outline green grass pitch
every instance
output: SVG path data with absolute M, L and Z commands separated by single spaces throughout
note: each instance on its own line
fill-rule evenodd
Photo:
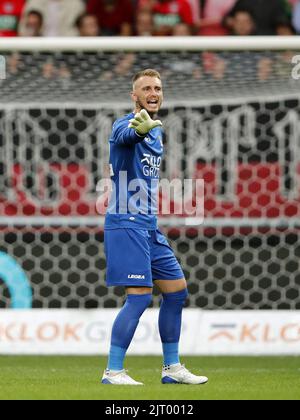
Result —
M 0 361 L 0 400 L 38 399 L 89 400 L 174 400 L 267 399 L 279 400 L 284 399 L 300 400 L 300 357 L 183 357 L 182 361 L 195 373 L 209 376 L 209 383 L 201 386 L 171 385 L 160 385 L 161 363 L 161 357 L 128 357 L 126 365 L 134 379 L 144 382 L 145 387 L 116 387 L 100 384 L 99 379 L 107 359 L 103 357 L 26 357 L 1 356 Z

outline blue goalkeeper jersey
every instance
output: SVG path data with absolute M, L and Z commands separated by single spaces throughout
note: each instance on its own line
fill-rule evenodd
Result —
M 163 150 L 162 131 L 161 127 L 157 127 L 150 131 L 146 136 L 142 137 L 137 134 L 134 129 L 128 128 L 129 120 L 134 118 L 134 113 L 132 113 L 118 120 L 114 123 L 111 136 L 109 140 L 110 148 L 110 168 L 112 184 L 112 192 L 106 215 L 105 224 L 106 229 L 128 228 L 153 230 L 157 228 L 158 198 L 158 189 L 160 170 L 162 159 Z

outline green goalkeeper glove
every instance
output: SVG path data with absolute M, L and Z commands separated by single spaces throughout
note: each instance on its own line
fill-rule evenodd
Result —
M 141 112 L 136 114 L 134 118 L 130 120 L 130 123 L 129 128 L 133 128 L 139 135 L 143 136 L 150 132 L 153 128 L 160 126 L 162 126 L 162 122 L 159 120 L 152 120 L 147 111 L 143 109 Z

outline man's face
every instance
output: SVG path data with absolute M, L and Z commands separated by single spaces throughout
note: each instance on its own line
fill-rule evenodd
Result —
M 26 19 L 26 27 L 28 36 L 40 36 L 40 34 L 42 26 L 42 22 L 40 17 L 34 13 L 29 13 Z
M 80 36 L 86 36 L 97 37 L 99 34 L 99 29 L 98 22 L 96 17 L 92 15 L 88 15 L 90 16 L 86 16 L 82 21 L 80 29 Z
M 136 112 L 145 109 L 151 116 L 157 113 L 161 107 L 163 99 L 162 83 L 160 79 L 156 77 L 143 76 L 135 82 L 133 87 L 133 91 L 131 95 L 132 99 L 136 104 Z
M 241 36 L 248 36 L 252 34 L 254 30 L 254 23 L 252 19 L 251 15 L 246 12 L 238 12 L 235 17 L 234 19 L 233 28 L 235 34 Z

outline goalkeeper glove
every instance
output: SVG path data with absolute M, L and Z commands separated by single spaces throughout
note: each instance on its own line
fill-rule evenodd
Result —
M 150 132 L 153 128 L 160 126 L 162 126 L 162 122 L 159 120 L 152 120 L 147 111 L 143 109 L 141 112 L 136 114 L 134 118 L 130 120 L 130 123 L 129 128 L 133 128 L 136 132 L 139 135 L 143 136 Z

